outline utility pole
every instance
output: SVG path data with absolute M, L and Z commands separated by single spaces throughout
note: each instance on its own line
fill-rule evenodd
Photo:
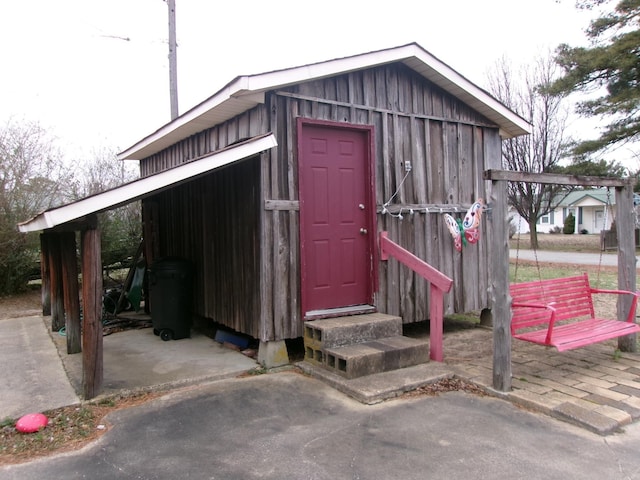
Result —
M 175 9 L 175 0 L 166 0 L 168 5 L 168 14 L 169 18 L 168 22 L 169 28 L 169 71 L 170 97 L 171 121 L 178 117 L 178 103 L 177 80 L 177 51 L 176 32 Z

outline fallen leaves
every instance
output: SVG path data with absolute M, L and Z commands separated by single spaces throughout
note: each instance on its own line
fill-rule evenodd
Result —
M 461 391 L 481 396 L 486 396 L 487 394 L 481 388 L 476 385 L 457 378 L 444 378 L 436 382 L 428 384 L 406 393 L 405 396 L 436 396 L 442 393 L 457 391 Z

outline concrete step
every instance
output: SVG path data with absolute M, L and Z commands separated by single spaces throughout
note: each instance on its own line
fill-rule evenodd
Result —
M 401 317 L 377 313 L 347 316 L 305 322 L 304 335 L 305 347 L 317 351 L 322 351 L 331 348 L 360 343 L 382 338 L 402 335 L 402 321 Z
M 355 344 L 328 349 L 324 350 L 323 366 L 328 369 L 346 378 L 351 379 L 373 374 L 395 370 L 428 362 L 429 358 L 429 347 L 427 341 L 400 336 L 393 336 Z

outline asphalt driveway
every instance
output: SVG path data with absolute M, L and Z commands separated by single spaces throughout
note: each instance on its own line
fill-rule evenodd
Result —
M 503 400 L 457 392 L 443 394 L 437 397 L 414 397 L 398 399 L 371 406 L 361 404 L 314 379 L 291 371 L 246 378 L 224 380 L 176 391 L 145 405 L 114 413 L 109 418 L 113 427 L 97 442 L 83 450 L 25 464 L 0 468 L 0 479 L 170 479 L 397 479 L 462 478 L 627 479 L 640 477 L 640 430 L 637 424 L 629 426 L 626 432 L 605 438 L 543 416 L 524 411 Z

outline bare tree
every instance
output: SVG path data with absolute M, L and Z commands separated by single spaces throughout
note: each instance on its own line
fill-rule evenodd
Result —
M 63 203 L 68 199 L 67 186 L 71 184 L 73 173 L 65 165 L 61 154 L 55 144 L 55 139 L 36 122 L 9 120 L 4 126 L 0 127 L 0 294 L 11 293 L 25 287 L 29 272 L 37 263 L 38 241 L 37 235 L 24 235 L 17 232 L 17 224 L 50 207 Z
M 141 240 L 141 207 L 140 202 L 133 202 L 123 206 L 100 214 L 99 221 L 101 228 L 102 258 L 105 265 L 119 264 L 126 263 L 127 258 L 134 255 Z M 98 193 L 116 187 L 133 180 L 138 177 L 137 165 L 133 165 L 123 161 L 118 161 L 115 150 L 104 148 L 92 152 L 92 159 L 80 167 L 78 174 L 75 196 L 79 198 Z
M 508 60 L 504 58 L 497 62 L 495 70 L 489 76 L 489 88 L 494 96 L 533 125 L 533 132 L 529 135 L 505 140 L 502 145 L 503 167 L 510 170 L 537 173 L 559 171 L 561 159 L 568 153 L 569 143 L 565 133 L 568 116 L 568 111 L 563 102 L 564 98 L 546 93 L 545 89 L 559 74 L 559 68 L 550 56 L 536 58 L 533 63 L 524 66 L 514 72 Z M 568 191 L 563 186 L 513 182 L 508 185 L 508 202 L 529 225 L 531 248 L 538 248 L 536 225 L 539 218 L 554 209 Z

